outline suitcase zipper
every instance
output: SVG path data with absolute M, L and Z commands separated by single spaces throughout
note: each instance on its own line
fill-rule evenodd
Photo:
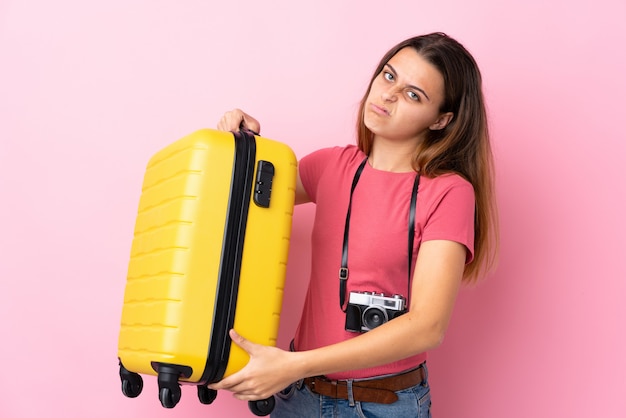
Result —
M 256 143 L 254 135 L 243 130 L 234 134 L 235 148 L 230 193 L 217 288 L 216 301 L 213 316 L 213 324 L 206 367 L 202 377 L 202 382 L 208 383 L 217 381 L 221 379 L 226 369 L 230 352 L 231 340 L 228 334 L 234 323 L 246 227 L 252 189 L 256 155 Z

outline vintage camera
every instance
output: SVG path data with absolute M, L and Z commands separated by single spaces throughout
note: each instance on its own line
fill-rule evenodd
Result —
M 374 292 L 350 292 L 349 302 L 347 307 L 345 329 L 351 332 L 366 332 L 379 326 L 405 313 L 406 311 L 406 301 L 404 297 L 400 295 L 395 295 L 389 298 L 383 294 L 377 294 Z

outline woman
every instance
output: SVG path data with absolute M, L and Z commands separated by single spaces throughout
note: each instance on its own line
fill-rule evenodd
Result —
M 380 61 L 361 103 L 357 127 L 358 145 L 323 149 L 306 156 L 300 162 L 295 203 L 315 202 L 316 212 L 312 236 L 312 265 L 311 278 L 300 323 L 290 352 L 251 343 L 231 330 L 232 339 L 251 355 L 246 368 L 210 387 L 229 390 L 240 400 L 262 399 L 280 391 L 272 417 L 365 416 L 427 417 L 430 413 L 430 393 L 427 380 L 426 353 L 442 342 L 461 282 L 473 282 L 493 266 L 496 252 L 496 212 L 493 194 L 493 170 L 480 72 L 473 58 L 461 44 L 444 34 L 434 33 L 405 40 L 391 49 Z M 259 132 L 260 123 L 240 110 L 228 111 L 218 123 L 218 129 L 235 130 L 241 126 Z

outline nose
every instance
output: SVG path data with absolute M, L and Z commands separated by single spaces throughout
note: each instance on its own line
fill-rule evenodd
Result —
M 396 100 L 397 98 L 397 93 L 395 87 L 391 87 L 383 91 L 381 97 L 383 101 L 388 102 L 392 102 Z

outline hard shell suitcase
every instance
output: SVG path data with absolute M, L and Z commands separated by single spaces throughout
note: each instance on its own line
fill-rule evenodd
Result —
M 149 161 L 144 178 L 132 244 L 123 304 L 118 349 L 122 392 L 130 398 L 141 394 L 143 383 L 141 375 L 157 375 L 161 404 L 168 409 L 174 407 L 181 398 L 180 383 L 197 385 L 199 400 L 207 405 L 215 399 L 216 392 L 206 386 L 241 369 L 248 362 L 248 354 L 230 341 L 228 332 L 232 327 L 252 342 L 267 345 L 276 344 L 286 270 L 294 202 L 297 164 L 294 153 L 286 145 L 243 131 L 234 133 L 204 129 L 176 141 L 155 154 Z M 273 408 L 273 398 L 249 403 L 250 408 L 256 415 L 268 415 Z

